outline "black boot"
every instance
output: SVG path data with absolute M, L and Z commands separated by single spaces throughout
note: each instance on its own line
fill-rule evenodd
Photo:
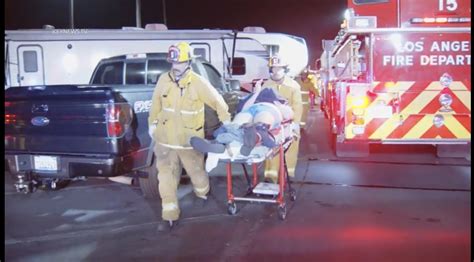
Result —
M 258 135 L 255 126 L 251 125 L 248 126 L 244 126 L 243 129 L 243 136 L 244 134 L 243 140 L 243 144 L 240 150 L 240 154 L 247 157 L 256 145 L 258 139 Z
M 203 208 L 207 205 L 208 201 L 208 198 L 205 199 L 200 197 L 196 197 L 194 203 L 193 203 L 195 207 L 202 208 Z
M 276 146 L 275 140 L 274 136 L 270 133 L 269 128 L 269 126 L 264 124 L 260 124 L 256 126 L 257 133 L 258 133 L 262 140 L 262 144 L 267 147 L 270 148 L 272 148 Z
M 162 220 L 158 223 L 157 230 L 159 232 L 168 232 L 172 230 L 172 228 L 176 227 L 177 223 L 178 225 L 178 220 Z
M 215 153 L 223 153 L 225 150 L 225 146 L 222 144 L 218 143 L 214 141 L 210 141 L 199 137 L 191 137 L 190 142 L 191 146 L 196 150 L 202 153 L 206 153 L 210 152 Z
M 197 196 L 196 195 L 194 202 L 193 200 L 193 205 L 200 208 L 204 208 L 208 203 L 209 202 L 209 198 L 211 195 L 211 187 L 208 192 L 205 197 L 205 198 Z

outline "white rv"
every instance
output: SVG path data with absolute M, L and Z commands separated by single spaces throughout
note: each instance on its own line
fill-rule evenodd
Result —
M 5 63 L 6 87 L 13 86 L 68 84 L 85 84 L 89 83 L 93 70 L 101 59 L 125 54 L 157 52 L 167 52 L 169 46 L 180 41 L 187 41 L 193 46 L 195 54 L 207 60 L 217 68 L 225 78 L 239 80 L 244 86 L 250 84 L 252 80 L 268 77 L 267 60 L 269 55 L 267 48 L 278 45 L 280 51 L 287 50 L 295 50 L 294 54 L 286 51 L 282 54 L 291 57 L 300 57 L 304 66 L 297 64 L 289 66 L 296 71 L 301 71 L 307 62 L 307 49 L 304 40 L 291 42 L 295 37 L 290 35 L 271 33 L 264 33 L 238 32 L 235 39 L 233 30 L 169 30 L 161 28 L 157 30 L 147 26 L 146 29 L 138 28 L 108 29 L 49 29 L 9 30 L 5 31 Z M 231 71 L 229 65 L 231 60 L 233 65 Z M 299 45 L 287 46 L 295 42 Z
M 289 65 L 289 70 L 288 74 L 293 77 L 299 75 L 304 68 L 308 65 L 309 57 L 308 51 L 305 39 L 303 38 L 291 35 L 279 33 L 267 33 L 263 27 L 245 27 L 242 33 L 238 33 L 240 37 L 246 37 L 254 39 L 260 42 L 266 48 L 270 55 L 277 53 L 287 61 Z

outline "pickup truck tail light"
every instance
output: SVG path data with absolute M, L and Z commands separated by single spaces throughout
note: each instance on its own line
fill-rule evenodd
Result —
M 129 128 L 133 118 L 133 114 L 130 105 L 126 103 L 121 103 L 119 104 L 108 104 L 106 110 L 106 117 L 108 137 L 119 137 L 123 136 L 128 128 Z

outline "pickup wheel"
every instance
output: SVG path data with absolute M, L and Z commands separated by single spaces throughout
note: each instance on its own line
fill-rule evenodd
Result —
M 40 181 L 40 186 L 39 188 L 46 191 L 56 191 L 66 187 L 67 186 L 68 186 L 71 181 L 72 180 L 64 179 L 59 179 L 53 180 L 55 179 L 51 179 L 47 180 L 44 180 Z
M 148 178 L 139 178 L 139 182 L 140 188 L 145 198 L 151 198 L 149 199 L 159 198 L 158 177 L 157 178 L 158 172 L 158 171 L 156 167 L 156 159 L 154 155 L 153 158 L 151 166 L 143 169 L 143 171 L 147 173 L 148 174 Z

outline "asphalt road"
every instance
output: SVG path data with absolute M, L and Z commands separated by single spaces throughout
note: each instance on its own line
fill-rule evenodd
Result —
M 238 213 L 234 216 L 227 215 L 225 174 L 222 166 L 211 175 L 212 196 L 205 207 L 195 206 L 191 185 L 184 181 L 179 190 L 182 218 L 177 228 L 168 233 L 158 233 L 156 229 L 161 207 L 159 201 L 144 199 L 138 187 L 115 183 L 102 179 L 90 179 L 84 182 L 74 182 L 67 188 L 57 191 L 40 191 L 27 195 L 14 193 L 12 178 L 6 173 L 5 194 L 5 239 L 6 261 L 205 261 L 469 261 L 471 241 L 471 176 L 470 161 L 463 159 L 438 159 L 430 146 L 411 147 L 396 146 L 372 147 L 370 157 L 358 160 L 337 158 L 330 152 L 322 113 L 311 112 L 307 136 L 302 140 L 300 158 L 293 186 L 298 190 L 296 202 L 288 201 L 288 214 L 285 221 L 278 220 L 276 205 L 238 203 Z M 241 195 L 245 190 L 245 182 L 241 175 L 235 175 L 234 188 Z

